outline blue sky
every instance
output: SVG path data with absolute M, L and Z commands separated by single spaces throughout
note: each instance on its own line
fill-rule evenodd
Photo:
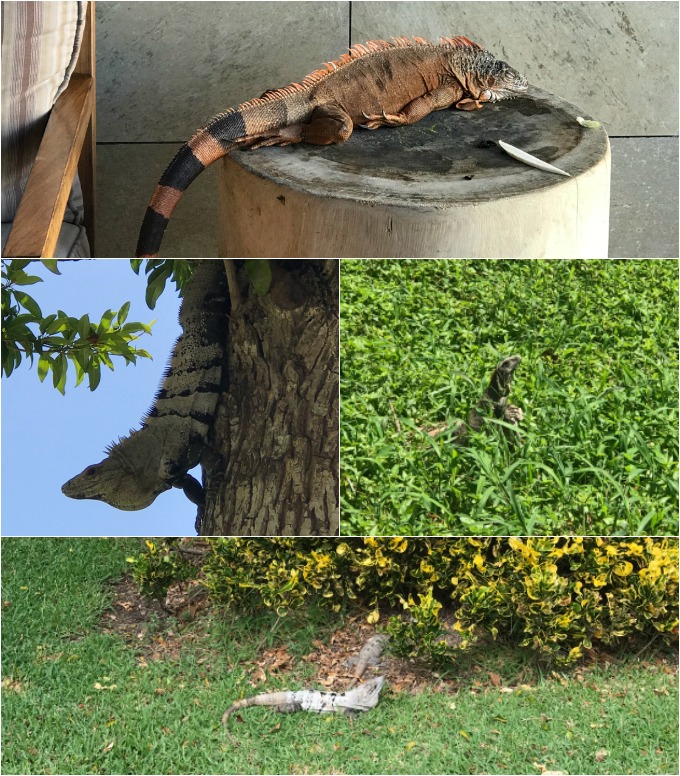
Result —
M 103 368 L 100 386 L 91 393 L 86 380 L 76 389 L 74 375 L 70 373 L 64 397 L 52 387 L 51 374 L 40 384 L 35 367 L 26 362 L 7 379 L 3 375 L 1 383 L 1 482 L 2 536 L 50 535 L 161 536 L 194 535 L 195 508 L 177 488 L 161 494 L 149 508 L 136 512 L 123 512 L 97 501 L 67 499 L 60 490 L 62 484 L 87 466 L 103 459 L 105 446 L 139 426 L 141 418 L 150 407 L 180 329 L 177 319 L 179 301 L 173 283 L 169 283 L 153 311 L 148 309 L 144 300 L 146 277 L 134 275 L 128 259 L 59 262 L 61 276 L 54 275 L 36 262 L 28 271 L 41 276 L 45 282 L 25 288 L 40 304 L 44 316 L 59 309 L 76 318 L 86 313 L 97 322 L 108 308 L 117 310 L 128 300 L 131 304 L 128 321 L 154 322 L 151 336 L 143 335 L 137 344 L 154 356 L 126 367 L 122 359 L 114 359 L 115 371 Z

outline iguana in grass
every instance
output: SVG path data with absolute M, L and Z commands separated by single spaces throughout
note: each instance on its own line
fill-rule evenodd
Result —
M 158 256 L 164 231 L 174 209 L 185 190 L 205 168 L 234 150 L 303 142 L 318 145 L 341 143 L 349 138 L 355 126 L 371 129 L 412 124 L 434 111 L 452 107 L 467 111 L 481 108 L 484 102 L 495 102 L 523 94 L 528 87 L 526 78 L 467 38 L 459 36 L 433 43 L 422 38 L 395 37 L 392 42 L 377 40 L 351 47 L 346 54 L 290 85 L 273 90 L 216 116 L 181 148 L 163 174 L 153 194 L 142 224 L 136 254 L 137 258 Z
M 377 677 L 342 694 L 315 690 L 285 691 L 259 694 L 236 702 L 224 713 L 222 720 L 227 736 L 232 743 L 236 744 L 227 728 L 229 717 L 234 713 L 242 709 L 253 706 L 269 706 L 282 713 L 292 713 L 300 711 L 309 711 L 317 713 L 337 712 L 352 715 L 372 709 L 378 704 L 380 692 L 384 684 L 384 677 Z
M 66 496 L 76 499 L 97 499 L 124 511 L 140 510 L 150 505 L 159 494 L 173 487 L 182 488 L 189 499 L 202 507 L 203 489 L 196 479 L 186 472 L 200 463 L 222 386 L 222 375 L 229 305 L 223 260 L 201 260 L 185 288 L 180 314 L 183 332 L 176 342 L 168 368 L 153 406 L 142 422 L 141 428 L 107 448 L 107 457 L 99 463 L 91 465 L 61 487 Z
M 525 418 L 522 409 L 507 402 L 509 397 L 515 370 L 522 360 L 518 354 L 501 360 L 492 374 L 489 384 L 477 405 L 469 411 L 466 422 L 460 421 L 452 431 L 452 437 L 454 444 L 463 445 L 467 444 L 470 428 L 474 431 L 480 431 L 484 425 L 485 417 L 491 416 L 516 426 Z M 437 437 L 449 428 L 449 423 L 443 423 L 428 429 L 420 427 L 430 436 Z
M 475 431 L 480 431 L 484 423 L 485 416 L 493 415 L 494 418 L 516 425 L 524 418 L 523 412 L 520 408 L 508 403 L 509 396 L 515 371 L 521 360 L 519 354 L 502 359 L 492 374 L 489 384 L 478 404 L 468 413 L 467 426 Z M 462 423 L 455 432 L 460 436 L 466 436 L 467 430 Z

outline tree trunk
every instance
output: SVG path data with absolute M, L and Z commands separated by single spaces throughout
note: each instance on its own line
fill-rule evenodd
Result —
M 232 279 L 232 308 L 225 359 L 225 382 L 213 426 L 210 450 L 204 460 L 205 509 L 196 527 L 200 535 L 336 535 L 339 527 L 339 359 L 338 260 L 268 260 L 273 275 L 267 292 L 259 296 L 245 273 L 245 263 L 234 262 L 239 299 L 235 303 Z

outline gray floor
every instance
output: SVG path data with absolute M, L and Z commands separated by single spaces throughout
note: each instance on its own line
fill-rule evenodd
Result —
M 638 137 L 634 138 L 612 138 L 612 176 L 609 256 L 623 258 L 678 257 L 678 139 L 674 137 Z M 160 175 L 178 147 L 172 144 L 101 144 L 97 148 L 98 200 L 96 257 L 130 257 L 134 255 L 138 232 L 147 202 Z M 209 169 L 198 178 L 179 205 L 168 227 L 163 244 L 163 257 L 168 258 L 217 257 L 217 170 Z
M 612 168 L 609 256 L 614 257 L 666 258 L 679 256 L 678 241 L 678 137 L 639 137 L 635 138 L 611 138 Z

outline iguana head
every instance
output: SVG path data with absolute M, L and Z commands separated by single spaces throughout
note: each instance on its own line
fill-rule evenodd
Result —
M 134 511 L 143 509 L 150 505 L 159 494 L 171 488 L 168 478 L 160 475 L 158 462 L 154 454 L 157 448 L 157 441 L 148 430 L 134 432 L 109 448 L 107 457 L 99 463 L 88 466 L 80 473 L 62 485 L 62 493 L 70 498 L 100 500 L 122 511 Z
M 161 492 L 170 489 L 171 485 L 164 483 L 151 487 L 136 475 L 120 467 L 115 460 L 107 458 L 99 463 L 88 466 L 80 473 L 62 485 L 62 493 L 71 498 L 100 500 L 122 511 L 134 511 L 143 509 L 150 505 Z
M 479 79 L 484 86 L 481 95 L 487 101 L 494 102 L 515 97 L 527 91 L 528 87 L 528 80 L 516 70 L 503 61 L 494 59 L 489 65 L 488 71 L 481 73 Z
M 461 73 L 459 67 L 452 68 L 456 77 L 462 84 L 470 96 L 475 100 L 481 102 L 495 102 L 515 97 L 526 92 L 528 88 L 528 81 L 523 75 L 503 61 L 497 59 L 490 53 L 478 47 L 476 50 L 466 52 L 469 60 Z
M 521 361 L 521 358 L 518 354 L 505 358 L 499 363 L 495 371 L 492 381 L 495 385 L 494 387 L 498 390 L 499 396 L 507 396 L 509 392 L 515 370 Z
M 384 677 L 380 676 L 361 684 L 345 693 L 345 705 L 349 711 L 366 711 L 375 707 L 378 703 L 380 692 L 385 682 Z

